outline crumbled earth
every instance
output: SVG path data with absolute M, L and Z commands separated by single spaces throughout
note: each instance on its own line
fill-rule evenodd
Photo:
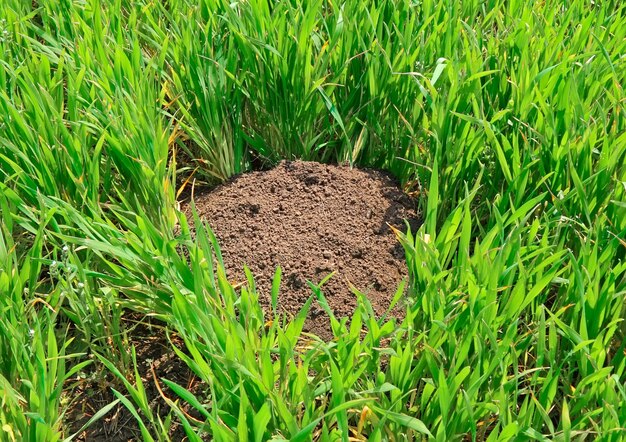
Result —
M 389 225 L 404 231 L 406 219 L 414 230 L 419 224 L 415 201 L 404 193 L 393 178 L 385 172 L 299 161 L 284 161 L 274 169 L 241 175 L 207 193 L 195 196 L 194 201 L 200 217 L 209 223 L 219 241 L 228 278 L 234 283 L 245 282 L 244 263 L 254 274 L 263 307 L 269 307 L 272 281 L 276 267 L 280 265 L 283 271 L 278 306 L 289 314 L 296 314 L 312 293 L 307 281 L 317 284 L 330 273 L 337 272 L 321 288 L 336 317 L 351 316 L 356 307 L 356 298 L 350 287 L 350 283 L 368 297 L 377 316 L 386 312 L 401 280 L 407 276 L 404 252 Z M 313 303 L 304 329 L 326 339 L 332 338 L 328 317 L 319 305 Z M 401 315 L 401 307 L 391 313 Z

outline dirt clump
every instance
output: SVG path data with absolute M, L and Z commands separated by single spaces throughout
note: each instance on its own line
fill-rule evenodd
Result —
M 195 196 L 194 200 L 200 217 L 208 222 L 219 240 L 227 276 L 233 282 L 245 282 L 243 268 L 246 264 L 255 276 L 260 301 L 265 308 L 269 307 L 272 280 L 276 267 L 280 265 L 283 271 L 278 307 L 295 315 L 312 293 L 307 281 L 318 283 L 331 272 L 337 272 L 323 287 L 324 294 L 337 317 L 351 316 L 356 307 L 356 297 L 350 289 L 350 283 L 368 296 L 376 315 L 382 315 L 387 310 L 401 280 L 408 276 L 403 250 L 389 226 L 405 230 L 405 218 L 415 229 L 419 224 L 414 201 L 402 191 L 395 180 L 385 172 L 299 161 L 283 161 L 274 169 L 241 175 L 205 194 Z M 305 330 L 326 339 L 332 338 L 328 318 L 315 301 L 311 307 Z M 400 315 L 401 307 L 395 313 Z

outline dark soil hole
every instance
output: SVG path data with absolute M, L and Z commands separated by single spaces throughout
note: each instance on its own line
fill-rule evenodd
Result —
M 317 283 L 331 272 L 337 272 L 322 289 L 337 317 L 351 316 L 356 306 L 356 296 L 351 292 L 350 283 L 367 295 L 377 315 L 382 315 L 387 309 L 400 281 L 408 276 L 403 251 L 389 225 L 404 230 L 406 219 L 414 230 L 420 223 L 415 207 L 416 202 L 400 190 L 398 182 L 385 172 L 299 161 L 283 162 L 273 169 L 241 175 L 207 193 L 195 196 L 195 204 L 201 218 L 208 221 L 219 240 L 228 277 L 234 283 L 245 281 L 243 266 L 247 265 L 255 276 L 263 307 L 269 307 L 273 273 L 279 264 L 283 269 L 279 305 L 285 311 L 295 315 L 312 293 L 305 281 Z M 327 339 L 332 336 L 326 314 L 311 314 L 304 329 Z M 401 315 L 402 307 L 393 314 Z

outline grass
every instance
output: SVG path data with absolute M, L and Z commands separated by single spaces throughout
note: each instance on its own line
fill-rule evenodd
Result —
M 170 0 L 40 1 L 4 0 L 0 6 L 0 184 L 0 441 L 72 440 L 65 412 L 82 372 L 115 379 L 115 399 L 132 411 L 144 440 L 170 440 L 169 423 L 180 422 L 189 440 L 429 440 L 622 440 L 626 425 L 626 96 L 626 7 L 619 2 L 485 1 L 448 2 L 384 0 L 378 2 Z M 224 277 L 217 243 L 207 225 L 192 242 L 185 216 L 175 208 L 176 194 L 191 177 L 213 184 L 244 171 L 272 164 L 287 157 L 386 168 L 418 197 L 425 222 L 418 231 L 397 234 L 406 251 L 411 280 L 397 283 L 408 290 L 405 320 L 375 319 L 366 297 L 356 290 L 360 305 L 351 322 L 333 317 L 334 340 L 328 344 L 301 333 L 306 310 L 292 320 L 260 309 L 252 274 L 246 286 L 235 290 Z M 129 311 L 144 313 L 184 340 L 184 349 L 171 348 L 207 387 L 201 394 L 162 378 L 172 392 L 166 419 L 151 409 L 122 317 Z M 311 286 L 312 302 L 324 303 L 323 286 Z

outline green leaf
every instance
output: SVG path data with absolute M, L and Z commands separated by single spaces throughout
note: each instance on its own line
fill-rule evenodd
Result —
M 120 399 L 117 399 L 106 405 L 96 412 L 84 425 L 80 427 L 80 429 L 70 436 L 65 439 L 64 438 L 64 442 L 69 442 L 71 441 L 94 423 L 109 413 L 120 401 Z
M 434 437 L 422 421 L 414 417 L 409 416 L 404 414 L 394 412 L 387 410 L 374 406 L 373 409 L 381 416 L 395 423 L 404 427 L 409 428 L 422 434 L 428 435 L 430 437 Z

